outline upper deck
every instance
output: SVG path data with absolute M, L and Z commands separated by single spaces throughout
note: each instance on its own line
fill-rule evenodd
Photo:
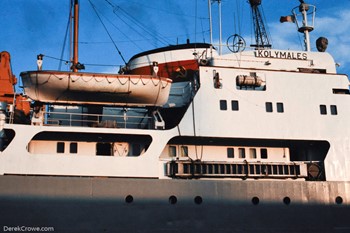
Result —
M 232 53 L 219 56 L 213 56 L 211 66 L 227 67 L 246 68 L 248 69 L 265 70 L 292 71 L 299 72 L 336 74 L 336 64 L 333 58 L 329 53 L 321 52 L 307 52 L 303 51 L 281 50 L 270 49 L 266 50 L 257 49 L 259 50 L 244 51 L 239 53 Z

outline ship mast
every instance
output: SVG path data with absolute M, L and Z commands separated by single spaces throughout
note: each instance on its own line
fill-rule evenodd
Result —
M 211 4 L 211 0 L 208 0 L 208 5 L 209 19 L 210 35 L 210 44 L 213 44 L 213 40 L 212 25 L 212 17 Z
M 78 41 L 79 29 L 79 0 L 73 0 L 74 2 L 73 7 L 72 5 L 73 11 L 73 52 L 73 56 L 71 60 L 72 62 L 71 70 L 74 72 L 78 72 L 78 70 L 85 69 L 84 65 L 79 63 L 78 60 L 78 47 L 79 39 Z
M 304 0 L 298 0 L 300 1 L 300 5 L 292 10 L 293 16 L 298 28 L 299 32 L 304 34 L 304 37 L 305 51 L 311 51 L 310 44 L 310 33 L 314 28 L 314 24 L 316 8 L 315 6 L 305 3 Z M 310 20 L 308 19 L 309 15 L 311 15 L 311 19 Z M 298 20 L 302 22 L 300 26 Z M 299 13 L 298 15 L 297 11 L 298 9 Z
M 254 27 L 255 39 L 256 44 L 251 46 L 258 48 L 270 48 L 271 46 L 268 36 L 260 10 L 261 0 L 249 0 L 252 12 L 253 22 Z
M 211 4 L 212 2 L 216 2 L 218 3 L 219 19 L 219 54 L 222 55 L 222 15 L 221 4 L 221 0 L 208 0 L 208 5 L 209 17 L 210 35 L 210 43 L 213 44 L 212 21 L 212 15 Z
M 77 72 L 78 70 L 76 66 L 78 62 L 78 38 L 79 20 L 79 4 L 78 0 L 74 0 L 74 7 L 73 22 L 74 24 L 73 29 L 74 27 L 73 34 L 73 59 L 72 70 L 73 72 Z

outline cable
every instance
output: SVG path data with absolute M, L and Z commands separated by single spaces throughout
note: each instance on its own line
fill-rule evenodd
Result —
M 196 0 L 195 3 L 195 20 L 194 18 L 195 22 L 195 31 L 194 29 L 195 33 L 195 43 L 197 40 L 197 35 L 196 37 L 197 29 L 197 18 L 198 4 L 198 0 Z
M 41 54 L 45 57 L 56 60 L 60 61 L 61 63 L 64 62 L 66 64 L 71 63 L 71 61 L 66 60 L 59 58 L 54 57 L 43 54 Z M 105 64 L 85 64 L 84 62 L 84 65 L 89 66 L 100 66 L 113 67 L 117 67 L 122 65 Z
M 96 8 L 91 1 L 92 0 L 89 0 L 89 2 L 91 5 L 96 14 L 100 21 L 107 33 L 114 45 L 118 52 L 118 53 L 125 64 L 126 66 L 127 64 L 127 63 L 122 54 L 121 53 L 121 52 L 116 44 L 113 39 L 107 28 L 103 22 L 99 14 L 98 13 Z
M 132 27 L 123 20 L 120 16 L 116 14 L 116 11 L 119 10 L 127 17 L 137 26 L 143 30 L 146 33 L 151 36 L 154 36 L 156 33 L 158 36 L 159 37 L 154 39 L 158 40 L 161 43 L 165 45 L 166 45 L 170 44 L 166 37 L 162 35 L 155 31 L 152 31 L 148 29 L 149 27 L 144 25 L 140 22 L 134 17 L 122 8 L 118 6 L 114 9 L 118 9 L 113 11 L 116 16 L 122 20 L 125 24 L 134 29 L 133 27 Z M 144 35 L 140 33 L 135 30 L 135 31 L 143 37 L 144 37 Z
M 58 70 L 61 71 L 63 58 L 66 44 L 70 26 L 72 15 L 72 10 L 71 12 L 72 6 L 72 4 L 70 4 L 70 11 L 68 20 L 66 30 L 63 44 L 61 52 L 60 61 L 59 65 Z
M 125 42 L 130 42 L 134 44 L 135 46 L 141 50 L 143 49 L 137 44 L 135 40 L 133 40 L 125 33 L 121 30 L 108 18 L 103 15 L 102 15 L 105 19 L 106 20 L 116 29 L 124 36 L 129 40 Z M 112 8 L 113 6 L 110 2 L 106 0 L 110 6 L 111 4 Z M 96 43 L 106 43 L 108 42 L 93 42 Z M 110 42 L 108 43 L 113 43 L 114 42 Z M 89 42 L 85 42 L 86 44 Z M 80 43 L 82 43 L 81 41 Z M 91 41 L 90 43 L 92 43 Z

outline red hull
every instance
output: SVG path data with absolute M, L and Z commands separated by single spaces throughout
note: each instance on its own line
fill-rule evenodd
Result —
M 174 82 L 179 81 L 183 81 L 189 78 L 193 73 L 199 69 L 199 65 L 197 61 L 195 60 L 186 60 L 184 61 L 179 61 L 163 63 L 158 64 L 159 71 L 158 72 L 158 76 L 172 79 Z M 129 71 L 130 74 L 136 75 L 152 75 L 153 71 L 153 67 L 154 66 L 150 65 L 149 66 L 145 66 L 139 67 Z

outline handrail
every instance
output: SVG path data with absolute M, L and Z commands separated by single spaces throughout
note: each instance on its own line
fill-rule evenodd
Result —
M 66 126 L 94 127 L 113 128 L 139 128 L 139 129 L 152 127 L 152 117 L 148 116 L 139 116 L 127 115 L 126 113 L 122 115 L 91 114 L 81 113 L 57 112 L 47 111 L 43 111 L 44 120 L 43 125 Z

